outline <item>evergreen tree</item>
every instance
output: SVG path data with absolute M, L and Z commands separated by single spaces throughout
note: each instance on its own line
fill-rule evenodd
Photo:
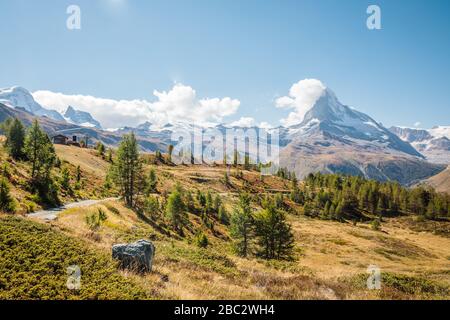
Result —
M 247 154 L 245 154 L 244 161 L 244 169 L 246 170 L 250 170 L 250 156 Z
M 228 171 L 225 171 L 224 174 L 224 184 L 227 186 L 231 185 L 230 184 L 230 180 L 229 176 Z
M 209 244 L 209 242 L 207 236 L 202 232 L 200 232 L 195 238 L 195 242 L 198 247 L 202 248 L 206 248 Z
M 310 202 L 309 204 L 308 202 L 304 205 L 303 210 L 304 215 L 309 216 L 311 216 L 313 213 L 313 211 L 311 207 Z
M 385 214 L 386 211 L 384 202 L 382 198 L 380 197 L 378 201 L 377 208 L 377 213 L 381 215 Z
M 97 150 L 99 156 L 104 157 L 106 149 L 104 145 L 104 144 L 99 141 L 96 146 L 96 150 Z
M 250 253 L 250 240 L 254 232 L 253 227 L 253 218 L 251 210 L 250 202 L 250 198 L 248 194 L 241 194 L 239 198 L 239 205 L 235 209 L 231 218 L 231 222 L 230 233 L 234 241 L 234 246 L 235 252 L 239 255 L 243 257 L 247 257 Z
M 67 167 L 64 167 L 61 172 L 60 184 L 61 188 L 67 191 L 69 191 L 71 190 L 70 179 L 70 173 Z
M 78 185 L 81 182 L 82 174 L 80 166 L 78 165 L 76 169 L 76 181 Z
M 157 191 L 157 179 L 156 172 L 154 168 L 153 167 L 150 171 L 146 181 L 145 192 L 145 193 L 147 196 Z
M 434 205 L 432 201 L 430 201 L 427 207 L 426 213 L 426 217 L 431 220 L 435 219 L 436 217 L 436 210 Z
M 239 154 L 237 150 L 234 150 L 233 160 L 233 164 L 236 168 L 238 166 L 239 158 Z
M 294 238 L 291 229 L 291 227 L 286 221 L 285 215 L 282 211 L 278 210 L 272 205 L 255 216 L 255 234 L 258 240 L 259 248 L 259 255 L 267 259 L 287 259 L 292 257 L 294 244 Z
M 330 217 L 330 209 L 331 205 L 330 201 L 327 201 L 323 212 L 325 217 L 328 218 Z
M 174 228 L 174 229 L 180 233 L 182 232 L 182 228 L 186 223 L 187 219 L 187 215 L 185 211 L 186 210 L 185 205 L 182 198 L 182 194 L 179 185 L 170 194 L 167 201 L 166 212 L 167 217 Z
M 219 195 L 217 195 L 214 197 L 213 204 L 213 210 L 217 215 L 219 212 L 219 210 L 222 205 L 222 201 Z
M 24 158 L 24 152 L 23 152 L 25 140 L 25 128 L 21 122 L 16 118 L 8 123 L 5 127 L 6 140 L 5 145 L 11 157 L 17 160 Z
M 210 191 L 208 191 L 206 196 L 205 211 L 208 215 L 209 214 L 212 212 L 213 208 L 213 200 L 212 195 Z
M 341 201 L 337 206 L 335 210 L 335 213 L 334 218 L 339 221 L 341 221 L 343 217 L 343 202 Z
M 172 158 L 174 147 L 172 144 L 168 146 L 168 161 L 171 162 L 172 162 Z
M 156 217 L 159 212 L 160 207 L 159 203 L 158 198 L 153 196 L 150 196 L 146 198 L 144 206 L 145 207 L 145 211 L 151 215 L 149 216 Z
M 138 145 L 134 133 L 124 135 L 117 151 L 117 158 L 115 162 L 111 167 L 111 176 L 113 180 L 120 188 L 120 192 L 127 206 L 134 207 L 136 203 L 136 197 L 140 190 L 143 184 L 142 167 L 142 162 L 139 156 Z
M 108 151 L 106 159 L 109 163 L 113 163 L 113 153 L 111 148 L 109 148 Z
M 221 205 L 218 212 L 218 219 L 225 225 L 229 225 L 229 217 L 227 212 L 224 206 L 222 205 Z
M 55 204 L 58 202 L 57 196 L 51 176 L 51 170 L 54 166 L 56 158 L 54 147 L 46 133 L 43 132 L 40 127 L 37 120 L 35 120 L 26 135 L 24 149 L 26 157 L 31 163 L 31 179 L 30 183 L 31 187 L 34 191 L 38 191 L 43 200 L 50 203 Z
M 15 203 L 13 198 L 11 197 L 10 192 L 10 187 L 8 181 L 3 177 L 1 178 L 0 179 L 0 212 L 3 212 L 10 213 L 15 211 Z

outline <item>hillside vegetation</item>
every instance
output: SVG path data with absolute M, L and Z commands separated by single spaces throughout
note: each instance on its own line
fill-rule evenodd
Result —
M 0 299 L 16 299 L 21 300 L 36 299 L 126 299 L 149 298 L 149 294 L 132 280 L 125 277 L 117 272 L 117 264 L 111 260 L 108 254 L 91 248 L 81 241 L 53 230 L 48 226 L 36 223 L 20 218 L 0 216 Z M 68 275 L 67 268 L 75 264 L 80 267 L 82 274 L 81 290 L 69 290 L 67 286 Z
M 105 299 L 124 298 L 211 299 L 448 299 L 450 282 L 450 245 L 449 196 L 424 187 L 406 189 L 393 182 L 382 183 L 357 177 L 338 175 L 311 175 L 301 182 L 290 172 L 281 168 L 276 176 L 261 176 L 259 166 L 250 165 L 247 161 L 244 165 L 174 165 L 171 161 L 171 149 L 165 154 L 140 154 L 134 134 L 125 136 L 119 148 L 113 152 L 98 144 L 95 149 L 56 146 L 54 154 L 58 159 L 43 181 L 57 187 L 57 197 L 67 202 L 81 198 L 121 196 L 121 201 L 109 201 L 87 208 L 73 208 L 60 213 L 56 220 L 43 225 L 37 220 L 1 216 L 0 225 L 2 232 L 1 243 L 5 256 L 3 268 L 12 270 L 0 285 L 6 288 L 5 298 L 20 298 L 23 291 L 36 292 L 31 298 L 96 298 Z M 119 271 L 109 257 L 112 245 L 141 239 L 151 240 L 157 247 L 153 273 L 142 275 Z M 39 189 L 31 189 L 25 181 L 33 181 L 29 158 L 14 160 L 9 147 L 2 151 L 2 161 L 12 164 L 14 174 L 4 175 L 0 189 L 0 198 L 6 203 L 37 196 Z M 81 272 L 87 274 L 88 287 L 76 293 L 66 291 L 63 271 L 71 264 L 81 264 Z M 367 267 L 377 265 L 382 273 L 382 290 L 367 290 Z M 103 271 L 114 279 L 104 295 L 97 295 L 94 287 L 105 288 L 103 283 L 96 284 L 90 277 L 97 274 L 104 280 Z M 50 267 L 49 279 L 34 280 L 35 267 L 40 272 Z M 41 287 L 41 283 L 53 283 L 49 294 Z M 22 239 L 34 244 L 29 248 L 15 239 Z M 43 138 L 43 143 L 53 156 L 52 148 Z M 85 259 L 99 259 L 99 263 L 86 263 Z M 24 183 L 15 182 L 19 175 Z M 74 261 L 73 256 L 80 256 L 80 260 Z M 17 283 L 17 291 L 10 283 Z

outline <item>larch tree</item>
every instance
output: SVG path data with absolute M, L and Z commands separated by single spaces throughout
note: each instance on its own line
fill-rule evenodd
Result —
M 24 153 L 25 135 L 26 133 L 25 128 L 21 122 L 21 121 L 15 118 L 7 125 L 5 129 L 6 139 L 5 145 L 8 151 L 12 158 L 16 159 L 16 160 L 24 158 Z
M 136 204 L 136 199 L 142 188 L 143 183 L 142 166 L 142 162 L 140 158 L 137 141 L 134 133 L 129 133 L 131 134 L 124 135 L 117 150 L 116 161 L 112 164 L 110 169 L 111 176 L 114 182 L 119 188 L 126 205 L 133 208 Z
M 56 155 L 54 147 L 47 134 L 41 129 L 37 120 L 35 120 L 29 129 L 25 138 L 24 149 L 25 155 L 31 164 L 31 188 L 42 196 L 43 196 L 45 201 L 54 203 L 58 202 L 56 193 L 51 176 L 51 169 L 54 167 L 56 159 Z
M 247 257 L 250 253 L 250 239 L 254 233 L 253 222 L 253 217 L 250 202 L 250 196 L 247 194 L 241 194 L 239 200 L 239 205 L 234 211 L 231 217 L 230 224 L 231 222 L 230 231 L 231 235 L 234 240 L 234 246 L 235 252 L 239 255 L 243 257 Z

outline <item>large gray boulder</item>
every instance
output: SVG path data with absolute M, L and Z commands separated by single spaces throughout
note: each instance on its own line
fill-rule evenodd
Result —
M 129 244 L 120 244 L 112 246 L 112 255 L 113 259 L 120 261 L 120 267 L 126 269 L 141 273 L 151 272 L 152 268 L 153 258 L 155 254 L 155 246 L 151 242 L 144 240 L 140 240 L 136 242 Z

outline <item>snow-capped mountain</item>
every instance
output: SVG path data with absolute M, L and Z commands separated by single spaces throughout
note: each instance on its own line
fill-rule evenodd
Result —
M 283 166 L 295 171 L 300 178 L 311 172 L 336 172 L 354 175 L 359 175 L 380 180 L 396 180 L 405 184 L 409 184 L 439 172 L 446 167 L 434 165 L 424 161 L 424 156 L 407 142 L 402 140 L 379 123 L 367 115 L 340 103 L 334 93 L 329 89 L 325 89 L 320 97 L 306 114 L 301 123 L 287 128 L 282 129 L 280 160 Z
M 327 87 L 298 124 L 288 127 L 273 128 L 267 131 L 279 130 L 280 166 L 296 172 L 297 176 L 301 178 L 312 172 L 339 173 L 364 176 L 382 181 L 395 180 L 405 184 L 411 184 L 441 172 L 446 166 L 425 161 L 418 144 L 426 142 L 427 147 L 423 151 L 429 159 L 429 151 L 434 148 L 442 155 L 442 149 L 448 149 L 450 127 L 439 127 L 426 131 L 412 131 L 392 132 L 367 115 L 340 103 L 336 95 Z M 69 105 L 63 116 L 53 110 L 48 110 L 39 105 L 27 90 L 15 86 L 14 88 L 0 90 L 0 102 L 12 108 L 19 108 L 35 115 L 44 115 L 49 119 L 55 119 L 60 122 L 48 123 L 49 128 L 66 128 L 60 132 L 65 134 L 82 132 L 109 145 L 117 145 L 122 134 L 135 131 L 143 151 L 166 150 L 169 144 L 177 144 L 173 139 L 176 132 L 190 132 L 196 135 L 199 131 L 203 136 L 204 148 L 220 146 L 222 140 L 213 138 L 214 132 L 225 133 L 231 126 L 219 125 L 204 128 L 185 122 L 173 122 L 160 127 L 146 121 L 135 128 L 129 127 L 103 131 L 99 123 L 89 113 L 79 111 Z M 227 139 L 226 150 L 234 150 L 234 140 L 241 146 L 245 144 L 247 128 L 232 126 L 235 131 L 233 142 Z M 259 145 L 249 146 L 249 156 L 255 160 L 260 147 L 266 145 L 270 142 L 260 138 Z M 260 156 L 259 160 L 264 161 Z M 415 148 L 410 143 L 414 144 Z
M 306 114 L 303 120 L 300 124 L 286 128 L 284 140 L 286 144 L 295 140 L 307 140 L 312 138 L 337 141 L 345 145 L 364 146 L 365 149 L 369 148 L 381 150 L 389 150 L 403 153 L 418 157 L 424 157 L 408 143 L 400 139 L 382 125 L 367 115 L 363 113 L 341 104 L 333 92 L 327 88 L 311 109 Z
M 401 127 L 392 127 L 389 129 L 404 141 L 408 142 L 426 157 L 429 161 L 437 163 L 450 163 L 450 126 L 437 126 L 430 129 L 424 129 Z
M 36 102 L 32 95 L 29 91 L 22 87 L 15 86 L 10 88 L 0 89 L 0 103 L 1 103 L 11 108 L 21 108 L 36 116 L 45 117 L 58 121 L 71 123 L 72 124 L 76 124 L 85 127 L 89 127 L 101 129 L 100 123 L 94 119 L 89 113 L 76 110 L 73 107 L 69 106 L 63 115 L 55 110 L 46 109 Z
M 77 110 L 71 106 L 69 106 L 65 112 L 64 114 L 64 118 L 67 122 L 79 125 L 85 127 L 91 127 L 101 129 L 101 126 L 99 122 L 92 117 L 90 113 L 82 111 Z
M 53 110 L 46 109 L 36 102 L 33 97 L 29 91 L 21 87 L 16 86 L 10 88 L 0 89 L 0 102 L 12 108 L 22 108 L 31 113 L 37 116 L 45 116 L 54 120 L 60 121 L 64 121 L 64 118 L 57 111 Z

